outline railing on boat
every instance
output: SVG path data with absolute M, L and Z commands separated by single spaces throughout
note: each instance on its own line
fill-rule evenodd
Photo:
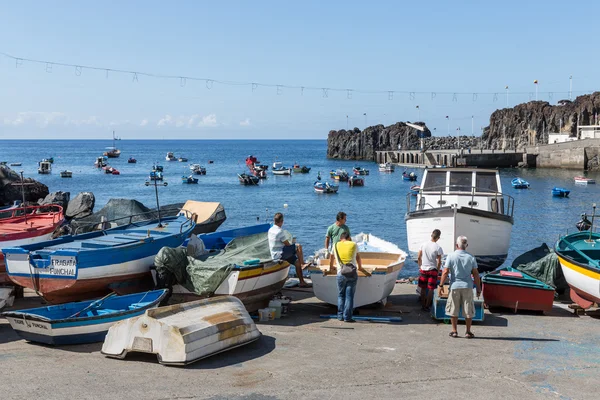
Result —
M 416 211 L 427 209 L 433 209 L 443 207 L 447 202 L 444 198 L 460 196 L 471 196 L 471 201 L 467 204 L 471 208 L 475 208 L 478 204 L 474 197 L 488 197 L 494 199 L 491 205 L 492 211 L 511 217 L 513 217 L 514 209 L 514 199 L 512 196 L 491 190 L 474 187 L 464 190 L 469 187 L 462 185 L 449 185 L 447 186 L 438 186 L 430 187 L 426 189 L 420 188 L 413 207 L 412 199 L 415 198 L 413 193 L 409 192 L 406 196 L 407 206 L 407 212 Z M 440 194 L 436 206 L 418 200 L 423 198 L 423 194 L 432 196 Z
M 49 205 L 29 206 L 20 206 L 15 208 L 11 208 L 3 210 L 0 210 L 0 220 L 1 220 L 19 217 L 29 217 L 34 216 L 37 214 L 45 214 L 49 215 L 53 217 L 53 223 L 59 222 L 63 217 L 63 207 L 55 204 L 47 204 Z

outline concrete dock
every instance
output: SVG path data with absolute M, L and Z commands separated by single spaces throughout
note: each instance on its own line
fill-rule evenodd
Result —
M 263 335 L 257 342 L 201 361 L 184 368 L 164 367 L 151 355 L 128 356 L 125 360 L 109 359 L 100 354 L 101 343 L 56 348 L 28 343 L 18 338 L 5 319 L 0 318 L 0 399 L 7 399 L 232 399 L 447 399 L 597 399 L 600 373 L 600 314 L 576 315 L 564 305 L 556 303 L 553 311 L 545 315 L 526 313 L 486 313 L 484 322 L 473 327 L 476 339 L 464 339 L 464 325 L 459 326 L 459 338 L 449 338 L 450 326 L 434 320 L 418 307 L 414 284 L 397 284 L 387 307 L 360 311 L 369 315 L 402 316 L 403 322 L 395 324 L 359 322 L 352 324 L 320 318 L 320 314 L 332 314 L 336 310 L 314 298 L 310 289 L 285 290 L 285 294 L 293 298 L 291 313 L 287 318 L 257 324 Z M 40 298 L 25 298 L 17 301 L 13 309 L 40 306 Z

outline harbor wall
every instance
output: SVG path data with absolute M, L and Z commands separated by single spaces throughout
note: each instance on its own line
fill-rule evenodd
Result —
M 576 169 L 583 170 L 588 168 L 593 169 L 590 165 L 590 160 L 598 159 L 600 152 L 600 139 L 585 139 L 563 143 L 533 146 L 527 148 L 527 153 L 536 155 L 536 159 L 535 166 L 541 168 L 555 168 Z

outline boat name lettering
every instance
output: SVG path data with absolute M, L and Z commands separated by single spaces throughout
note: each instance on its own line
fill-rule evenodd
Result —
M 16 324 L 23 325 L 25 325 L 23 320 L 18 319 L 14 319 L 14 321 L 12 321 Z
M 73 267 L 77 264 L 76 263 L 74 258 L 71 258 L 67 259 L 52 259 L 52 267 Z
M 48 327 L 44 325 L 34 322 L 30 322 L 30 325 L 35 328 L 43 329 L 48 330 Z
M 473 223 L 479 223 L 479 220 L 475 219 L 470 219 L 469 221 Z
M 54 267 L 49 269 L 49 274 L 51 275 L 64 276 L 74 276 L 76 275 L 75 270 L 74 268 L 54 268 Z

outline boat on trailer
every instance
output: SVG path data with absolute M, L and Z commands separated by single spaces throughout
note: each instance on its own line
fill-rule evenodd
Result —
M 227 296 L 198 300 L 190 303 L 170 305 L 146 311 L 143 315 L 119 322 L 110 328 L 103 345 L 101 353 L 109 357 L 122 359 L 132 352 L 156 354 L 159 364 L 182 366 L 225 351 L 248 344 L 260 338 L 261 334 L 254 322 L 240 301 L 234 297 Z
M 372 273 L 371 277 L 365 276 L 362 272 L 358 272 L 358 280 L 354 300 L 354 307 L 359 307 L 380 302 L 385 304 L 395 285 L 398 274 L 403 267 L 408 254 L 395 245 L 371 234 L 360 233 L 351 239 L 357 244 L 363 268 Z M 312 281 L 314 294 L 321 301 L 337 306 L 338 293 L 337 288 L 337 276 L 335 272 L 325 274 L 329 269 L 330 258 L 325 258 L 326 249 L 321 249 L 315 255 L 315 260 L 308 270 Z
M 146 290 L 152 285 L 150 269 L 153 263 L 154 257 L 163 246 L 180 246 L 194 229 L 193 216 L 182 215 L 155 220 L 132 222 L 134 217 L 141 218 L 141 216 L 128 216 L 130 223 L 114 228 L 76 235 L 65 236 L 52 240 L 3 248 L 8 276 L 17 285 L 34 290 L 51 303 L 62 303 L 87 299 L 102 296 L 112 291 L 123 294 Z M 107 221 L 99 226 L 110 226 L 112 221 Z
M 561 237 L 557 242 L 554 249 L 560 263 L 563 274 L 570 288 L 570 298 L 581 307 L 585 309 L 589 308 L 595 303 L 600 304 L 600 233 L 593 232 L 593 226 L 596 215 L 594 204 L 591 224 L 582 227 L 578 223 L 578 229 L 583 229 L 582 231 Z M 584 213 L 584 220 L 587 221 L 587 217 Z
M 422 244 L 429 240 L 433 229 L 441 229 L 442 235 L 438 243 L 448 254 L 455 246 L 456 238 L 461 235 L 478 239 L 470 241 L 468 250 L 477 260 L 479 271 L 491 271 L 500 266 L 507 258 L 513 222 L 514 198 L 503 193 L 499 174 L 497 170 L 470 168 L 436 168 L 425 169 L 419 191 L 416 198 L 409 192 L 406 197 L 408 211 L 405 215 L 407 233 L 408 249 L 412 256 L 416 256 Z
M 69 345 L 100 342 L 104 340 L 110 327 L 119 321 L 138 316 L 155 307 L 169 294 L 166 289 L 158 290 L 120 296 L 113 293 L 100 299 L 14 311 L 8 311 L 1 314 L 21 338 L 30 342 L 36 342 L 51 345 Z

